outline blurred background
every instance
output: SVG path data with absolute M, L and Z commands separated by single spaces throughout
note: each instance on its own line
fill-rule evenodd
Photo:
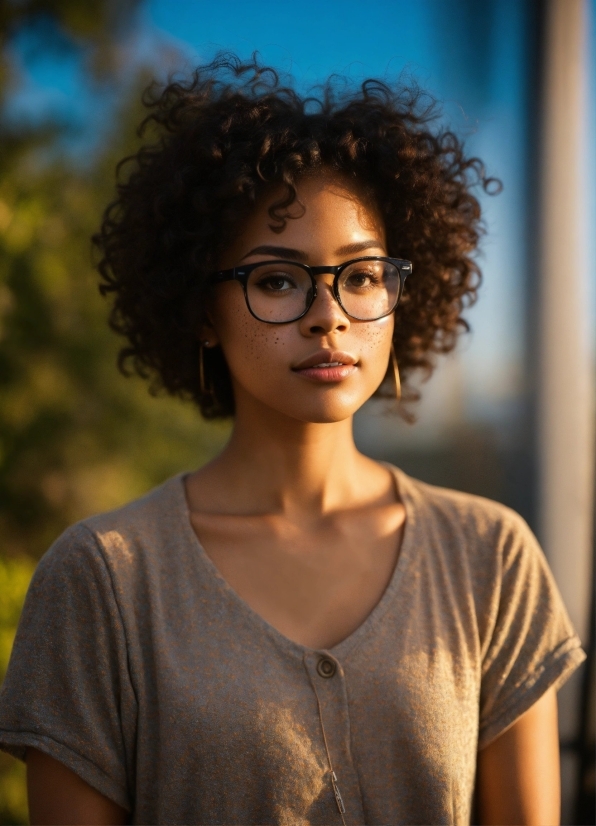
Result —
M 304 0 L 299 4 L 225 0 L 0 0 L 0 680 L 5 671 L 24 595 L 37 560 L 68 523 L 134 498 L 178 471 L 195 467 L 215 454 L 227 439 L 229 424 L 204 424 L 189 404 L 150 395 L 141 380 L 121 378 L 114 365 L 119 341 L 107 330 L 105 304 L 98 294 L 89 241 L 113 192 L 115 163 L 136 147 L 141 91 L 151 78 L 186 72 L 224 48 L 247 58 L 255 51 L 306 91 L 334 72 L 355 83 L 373 75 L 391 82 L 413 79 L 443 102 L 443 119 L 505 184 L 498 198 L 482 197 L 488 233 L 479 256 L 485 279 L 478 304 L 467 312 L 472 331 L 421 388 L 417 422 L 410 426 L 374 403 L 357 415 L 357 443 L 370 455 L 392 461 L 420 479 L 492 497 L 520 511 L 540 538 L 572 618 L 591 656 L 560 694 L 564 824 L 594 824 L 594 644 L 593 593 L 595 291 L 596 259 L 596 0 Z M 0 823 L 27 823 L 23 766 L 6 755 L 0 754 Z

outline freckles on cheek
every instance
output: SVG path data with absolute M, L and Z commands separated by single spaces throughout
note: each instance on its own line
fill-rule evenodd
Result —
M 381 381 L 385 375 L 391 358 L 390 351 L 392 338 L 393 326 L 390 318 L 364 325 L 361 338 L 362 348 L 361 352 L 363 365 L 370 381 L 375 384 Z
M 385 350 L 389 350 L 391 344 L 393 328 L 390 322 L 390 317 L 383 319 L 366 325 L 363 331 L 363 336 L 368 346 L 378 351 L 380 349 Z
M 253 319 L 243 317 L 237 321 L 224 343 L 224 349 L 227 350 L 228 360 L 244 373 L 246 369 L 250 369 L 258 364 L 262 370 L 266 370 L 266 365 L 275 362 L 285 347 L 285 342 L 282 334 L 277 329 Z

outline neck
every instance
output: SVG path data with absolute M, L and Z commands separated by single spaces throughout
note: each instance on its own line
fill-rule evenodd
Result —
M 361 470 L 369 461 L 357 451 L 352 434 L 352 418 L 333 423 L 314 423 L 295 420 L 268 408 L 266 414 L 255 405 L 243 401 L 238 407 L 232 436 L 224 451 L 213 462 L 211 468 L 220 478 L 226 480 L 226 487 L 234 501 L 233 511 L 258 512 L 306 512 L 321 514 L 340 508 L 359 496 Z

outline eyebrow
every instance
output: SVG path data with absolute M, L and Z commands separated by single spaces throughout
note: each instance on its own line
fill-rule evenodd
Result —
M 366 239 L 366 240 L 346 245 L 341 247 L 336 250 L 337 255 L 351 254 L 360 252 L 375 248 L 384 250 L 384 246 L 379 239 Z
M 241 260 L 255 254 L 261 254 L 275 256 L 281 258 L 289 258 L 300 261 L 308 261 L 308 255 L 304 252 L 296 249 L 278 246 L 264 245 L 256 247 L 246 254 Z
M 254 248 L 244 256 L 241 260 L 256 254 L 261 254 L 268 255 L 305 262 L 308 260 L 308 255 L 303 251 L 292 248 L 270 245 L 262 245 Z M 345 245 L 336 249 L 336 255 L 342 255 L 353 254 L 375 248 L 383 250 L 384 246 L 380 240 L 376 239 L 367 239 L 360 242 Z

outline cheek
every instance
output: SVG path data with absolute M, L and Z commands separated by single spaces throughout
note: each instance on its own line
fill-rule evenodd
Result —
M 267 325 L 254 318 L 248 311 L 242 294 L 238 295 L 229 291 L 226 302 L 221 301 L 215 315 L 218 337 L 232 375 L 243 383 L 254 376 L 263 376 L 286 357 L 289 349 L 287 345 L 287 328 Z
M 390 358 L 390 351 L 394 326 L 393 315 L 375 322 L 363 325 L 360 335 L 361 345 L 361 360 L 373 383 L 382 381 L 386 373 Z

